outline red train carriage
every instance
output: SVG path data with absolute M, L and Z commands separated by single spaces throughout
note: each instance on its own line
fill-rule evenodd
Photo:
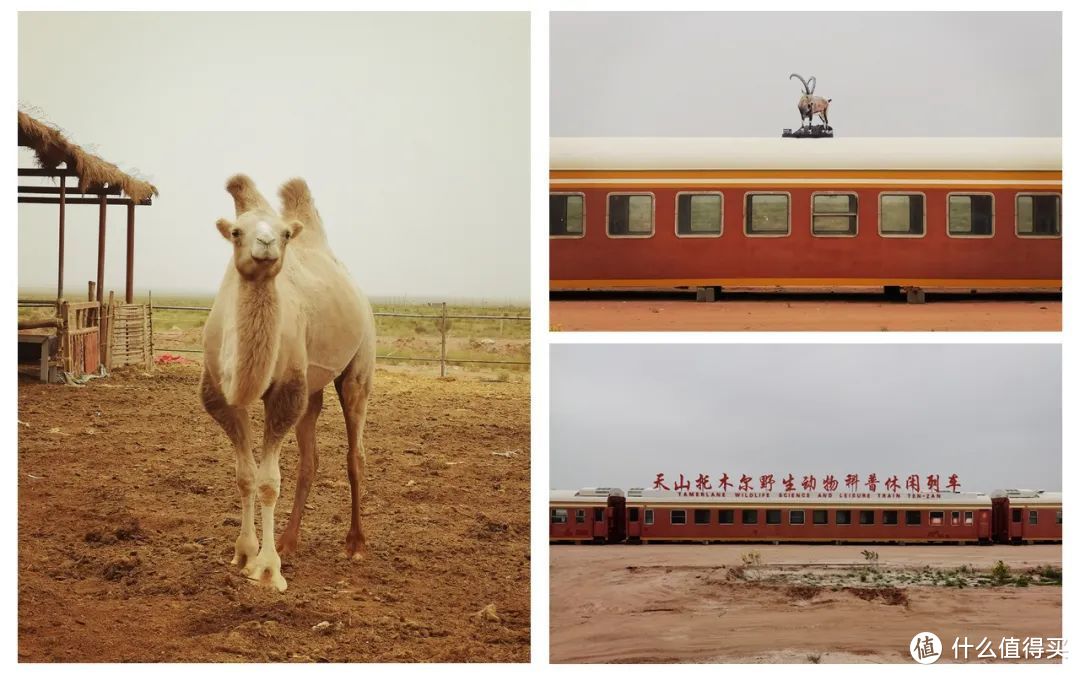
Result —
M 556 490 L 551 492 L 549 508 L 549 537 L 552 542 L 576 542 L 619 543 L 625 538 L 624 514 L 625 496 L 621 489 L 613 488 L 586 488 L 579 490 Z
M 1058 492 L 1054 493 L 1037 490 L 1023 490 L 1009 489 L 996 491 L 991 494 L 993 506 L 993 520 L 994 540 L 999 543 L 1062 542 L 1062 494 Z
M 598 288 L 764 286 L 1050 289 L 1061 288 L 1061 144 L 1058 138 L 995 138 L 710 139 L 554 138 L 551 142 L 550 201 L 550 286 L 552 290 Z
M 779 541 L 812 542 L 835 541 L 866 542 L 990 542 L 992 533 L 991 499 L 983 493 L 938 493 L 920 496 L 876 494 L 814 496 L 742 495 L 730 491 L 719 497 L 688 497 L 665 491 L 630 489 L 627 499 L 627 536 L 630 541 Z

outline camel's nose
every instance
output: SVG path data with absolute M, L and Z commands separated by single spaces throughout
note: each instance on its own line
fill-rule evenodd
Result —
M 264 236 L 260 236 L 256 238 L 258 242 L 268 247 L 276 242 L 276 238 Z

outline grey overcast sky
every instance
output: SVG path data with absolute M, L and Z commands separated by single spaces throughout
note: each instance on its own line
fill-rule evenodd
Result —
M 529 13 L 256 13 L 47 13 L 19 13 L 19 103 L 38 107 L 74 140 L 127 170 L 136 167 L 162 191 L 154 206 L 139 208 L 135 273 L 137 291 L 216 291 L 231 252 L 214 227 L 217 218 L 234 214 L 224 183 L 231 173 L 246 172 L 275 205 L 278 185 L 296 174 L 307 179 L 326 225 L 332 248 L 368 295 L 528 301 L 529 293 Z M 19 209 L 19 286 L 56 287 L 57 207 L 23 204 Z M 96 276 L 97 207 L 71 207 L 68 214 L 65 285 L 76 291 Z M 124 209 L 112 206 L 106 260 L 106 288 L 122 291 L 124 281 Z M 19 166 L 32 166 L 32 155 L 21 149 Z
M 1061 346 L 1057 345 L 556 345 L 551 346 L 550 424 L 551 488 L 567 489 L 593 486 L 650 487 L 658 471 L 675 480 L 681 471 L 691 481 L 700 473 L 735 476 L 772 473 L 816 476 L 877 473 L 878 477 L 958 473 L 962 490 L 985 491 L 1001 488 L 1062 489 Z
M 1062 25 L 1060 13 L 874 12 L 662 12 L 596 13 L 556 12 L 550 18 L 550 130 L 552 136 L 772 136 L 801 123 L 795 104 L 802 90 L 798 81 L 787 79 L 792 72 L 817 77 L 816 94 L 833 99 L 828 114 L 838 136 L 1060 136 L 1062 100 Z

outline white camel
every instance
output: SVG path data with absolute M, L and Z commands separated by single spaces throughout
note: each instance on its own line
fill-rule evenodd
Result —
M 344 412 L 348 443 L 347 465 L 351 494 L 351 523 L 346 539 L 346 553 L 355 560 L 365 553 L 360 507 L 365 475 L 365 454 L 362 435 L 375 364 L 375 327 L 370 305 L 330 250 L 319 214 L 303 179 L 288 180 L 279 190 L 282 206 L 279 216 L 245 175 L 235 175 L 225 186 L 235 201 L 236 221 L 217 220 L 218 231 L 233 246 L 233 255 L 204 328 L 204 366 L 200 388 L 202 404 L 228 435 L 236 454 L 236 476 L 242 503 L 242 518 L 233 561 L 247 577 L 284 592 L 288 586 L 280 571 L 280 555 L 296 551 L 304 507 L 318 463 L 315 435 L 324 389 L 333 380 Z M 286 434 L 295 424 L 300 456 L 296 494 L 290 518 L 278 542 L 274 541 L 274 511 L 280 491 L 279 451 Z M 260 463 L 256 466 L 249 437 L 248 407 L 261 397 L 266 414 Z M 261 549 L 255 532 L 254 511 L 256 494 L 261 507 L 262 529 Z

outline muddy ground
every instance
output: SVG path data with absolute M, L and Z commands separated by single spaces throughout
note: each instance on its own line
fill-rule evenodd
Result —
M 604 292 L 552 293 L 550 307 L 550 328 L 559 331 L 894 331 L 1060 331 L 1062 323 L 1061 294 L 1040 293 L 1012 294 L 989 292 L 976 294 L 927 292 L 926 304 L 908 304 L 901 300 L 889 300 L 879 291 L 843 290 L 829 293 L 818 290 L 733 289 L 722 294 L 716 303 L 695 303 L 693 293 L 653 292 Z
M 987 637 L 996 653 L 1002 637 L 1061 637 L 1062 625 L 1061 546 L 859 546 L 626 545 L 620 546 L 550 546 L 551 592 L 551 659 L 553 663 L 889 663 L 913 663 L 908 648 L 913 636 L 925 630 L 939 635 L 945 648 L 941 661 L 952 661 L 953 639 L 966 636 L 973 645 Z M 1000 559 L 1009 573 L 999 586 L 990 572 Z M 863 550 L 879 555 L 869 560 Z
M 489 382 L 476 377 L 441 380 L 429 374 L 379 368 L 365 432 L 369 478 L 364 508 L 369 557 L 357 563 L 346 559 L 344 546 L 349 504 L 344 423 L 335 393 L 328 392 L 318 426 L 320 466 L 307 506 L 298 554 L 284 558 L 282 571 L 290 586 L 284 595 L 249 583 L 229 564 L 240 518 L 233 454 L 222 432 L 200 407 L 196 395 L 198 365 L 160 367 L 155 374 L 120 373 L 84 386 L 42 385 L 20 376 L 18 392 L 19 448 L 19 660 L 28 661 L 529 661 L 529 386 L 526 378 Z M 283 486 L 275 517 L 279 533 L 290 513 L 298 454 L 291 434 L 282 452 Z

